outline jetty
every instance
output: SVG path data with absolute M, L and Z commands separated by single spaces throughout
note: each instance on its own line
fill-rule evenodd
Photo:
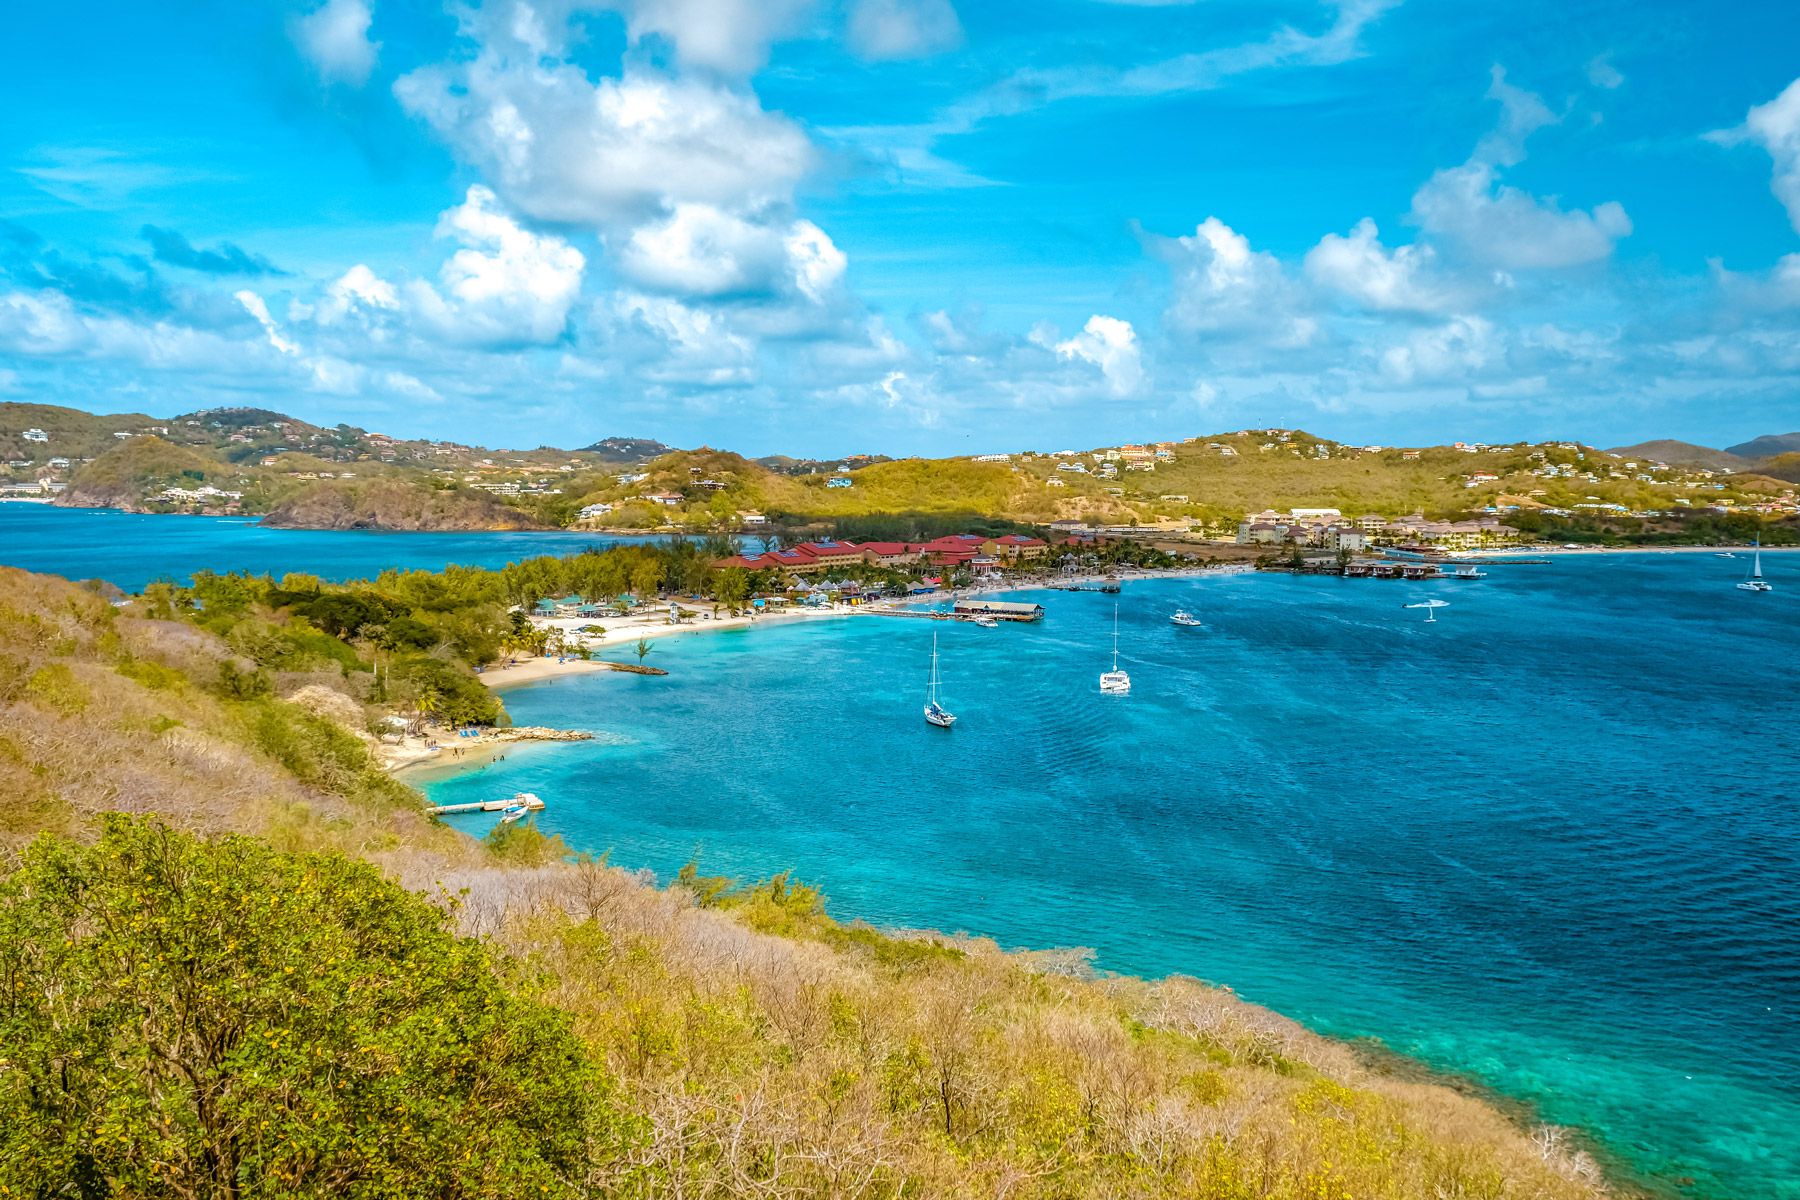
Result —
M 521 792 L 513 797 L 430 807 L 425 810 L 428 815 L 445 815 L 462 813 L 502 811 L 516 805 L 523 805 L 527 811 L 539 811 L 545 808 L 544 802 L 533 793 Z
M 921 609 L 868 609 L 863 615 L 898 618 L 972 622 L 986 618 L 995 621 L 1034 622 L 1044 619 L 1044 611 L 1041 605 L 998 601 L 972 600 L 960 600 L 952 611 Z

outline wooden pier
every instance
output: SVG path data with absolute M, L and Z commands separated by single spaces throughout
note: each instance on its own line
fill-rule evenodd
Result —
M 521 793 L 509 798 L 429 807 L 426 811 L 428 815 L 445 815 L 462 813 L 502 811 L 517 804 L 523 804 L 527 811 L 539 811 L 545 808 L 544 802 L 533 793 Z

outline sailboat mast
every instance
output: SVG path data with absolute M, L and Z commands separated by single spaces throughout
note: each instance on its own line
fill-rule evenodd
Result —
M 937 635 L 934 629 L 930 671 L 928 682 L 928 703 L 935 704 L 937 695 L 938 681 L 938 660 Z
M 1118 671 L 1118 605 L 1115 601 L 1115 621 L 1113 653 L 1113 671 Z

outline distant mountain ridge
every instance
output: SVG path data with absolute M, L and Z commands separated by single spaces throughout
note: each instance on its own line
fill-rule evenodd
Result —
M 1609 453 L 1628 458 L 1644 458 L 1673 465 L 1696 466 L 1711 470 L 1743 470 L 1751 461 L 1731 451 L 1726 451 L 1674 439 L 1660 439 L 1610 449 Z
M 1777 435 L 1765 435 L 1727 448 L 1725 452 L 1751 459 L 1762 459 L 1790 453 L 1800 452 L 1800 431 Z

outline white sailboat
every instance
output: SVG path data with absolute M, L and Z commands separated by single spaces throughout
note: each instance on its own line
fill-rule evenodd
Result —
M 939 683 L 937 637 L 934 631 L 927 701 L 923 709 L 925 720 L 931 725 L 947 729 L 953 725 L 956 719 L 954 715 L 942 707 L 939 701 Z
M 1129 694 L 1131 686 L 1129 674 L 1118 667 L 1118 607 L 1115 603 L 1115 617 L 1113 643 L 1113 662 L 1112 669 L 1101 674 L 1099 678 L 1100 689 L 1103 694 L 1120 695 Z
M 1426 623 L 1435 623 L 1435 610 L 1442 607 L 1447 607 L 1449 602 L 1437 599 L 1431 599 L 1422 602 L 1406 604 L 1404 607 L 1411 609 L 1424 609 L 1428 611 Z
M 1772 585 L 1763 578 L 1760 559 L 1760 538 L 1758 537 L 1754 544 L 1751 574 L 1746 580 L 1736 585 L 1739 590 L 1760 593 L 1772 592 Z

